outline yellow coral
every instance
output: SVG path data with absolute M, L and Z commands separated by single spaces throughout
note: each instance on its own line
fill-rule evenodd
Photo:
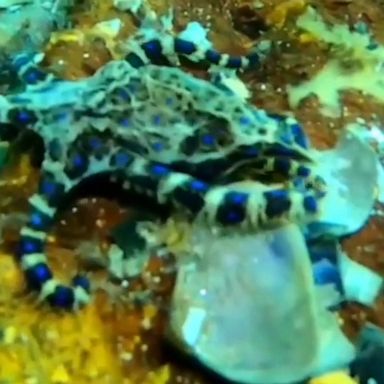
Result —
M 165 365 L 158 370 L 154 372 L 149 372 L 147 380 L 147 384 L 166 384 L 169 382 L 170 376 L 170 369 L 169 365 Z
M 1 275 L 0 298 L 1 301 L 3 297 L 8 298 L 14 294 L 19 293 L 23 290 L 24 286 L 24 279 L 22 274 L 18 266 L 13 258 L 9 255 L 0 252 L 0 267 Z
M 328 374 L 311 380 L 309 384 L 356 384 L 358 383 L 349 376 L 349 375 L 344 372 L 333 372 L 335 373 Z
M 21 156 L 21 157 L 17 165 L 17 168 L 12 170 L 12 174 L 8 176 L 8 175 L 3 176 L 0 182 L 0 186 L 20 186 L 26 183 L 28 178 L 33 172 L 29 155 L 25 154 Z
M 50 378 L 52 382 L 52 384 L 65 384 L 70 382 L 70 377 L 65 367 L 61 364 L 54 370 Z
M 269 25 L 272 25 L 280 29 L 284 26 L 288 15 L 292 13 L 302 13 L 305 9 L 307 5 L 307 0 L 286 0 L 274 7 L 274 9 L 267 15 L 266 20 Z

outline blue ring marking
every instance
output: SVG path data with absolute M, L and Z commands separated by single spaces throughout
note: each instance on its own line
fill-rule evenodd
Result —
M 26 279 L 30 287 L 35 290 L 40 290 L 45 282 L 51 280 L 53 276 L 51 271 L 48 266 L 44 263 L 39 263 L 32 267 L 27 269 L 24 273 L 25 273 Z
M 162 177 L 168 175 L 171 171 L 172 170 L 168 167 L 164 165 L 160 164 L 156 164 L 151 167 L 151 174 Z
M 141 44 L 141 48 L 143 49 L 149 59 L 153 58 L 162 56 L 162 46 L 161 42 L 157 39 L 153 39 Z
M 342 283 L 339 271 L 335 264 L 332 264 L 328 259 L 322 259 L 312 264 L 314 279 L 316 285 L 320 285 L 333 284 L 339 289 L 342 287 Z
M 75 153 L 72 159 L 71 166 L 73 166 L 75 168 L 84 168 L 85 165 L 86 167 L 86 156 L 83 155 L 78 153 Z
M 20 258 L 26 257 L 30 254 L 38 253 L 42 253 L 43 252 L 44 244 L 41 239 L 34 238 L 27 236 L 22 235 L 20 240 L 19 243 L 19 251 L 18 253 Z
M 192 180 L 188 180 L 183 184 L 175 188 L 171 193 L 173 200 L 180 204 L 188 210 L 193 214 L 197 213 L 204 207 L 205 203 L 204 196 L 204 192 L 208 191 L 208 188 L 202 190 L 198 190 L 194 189 L 192 185 L 193 181 L 199 181 L 196 179 Z M 196 187 L 196 184 L 193 185 Z
M 47 300 L 53 307 L 57 307 L 63 309 L 72 309 L 75 302 L 75 297 L 74 292 L 72 288 L 61 285 L 59 285 L 51 295 L 48 295 Z
M 91 285 L 89 279 L 86 277 L 81 275 L 77 275 L 73 277 L 72 282 L 73 286 L 78 287 L 82 287 L 88 294 L 90 291 Z
M 51 199 L 55 200 L 57 198 L 61 197 L 64 191 L 64 186 L 61 184 L 52 180 L 51 181 L 51 177 L 46 177 L 41 180 L 39 187 L 39 194 L 46 198 L 50 201 Z
M 28 227 L 32 228 L 33 230 L 42 231 L 47 231 L 51 225 L 52 223 L 52 218 L 49 216 L 45 214 L 36 208 L 30 213 L 29 218 Z
M 123 151 L 119 151 L 111 157 L 111 162 L 110 162 L 113 167 L 124 168 L 131 164 L 134 158 L 128 153 Z
M 308 195 L 310 196 L 306 196 L 303 200 L 303 205 L 306 212 L 311 213 L 317 213 L 318 209 L 318 204 L 316 199 L 314 196 Z
M 34 85 L 46 79 L 48 75 L 44 72 L 39 69 L 32 66 L 30 68 L 26 69 L 26 71 L 22 76 L 23 79 L 27 84 Z
M 139 68 L 145 66 L 145 62 L 136 54 L 132 52 L 125 56 L 125 60 L 134 68 Z
M 129 93 L 126 89 L 122 88 L 117 88 L 116 92 L 118 96 L 119 97 L 124 101 L 131 101 L 131 97 Z
M 216 220 L 224 225 L 232 225 L 240 223 L 244 221 L 246 217 L 247 211 L 247 204 L 249 197 L 249 193 L 241 192 L 231 191 L 226 193 L 216 212 Z
M 304 131 L 301 125 L 297 123 L 293 124 L 290 124 L 291 131 L 293 135 L 295 143 L 299 145 L 301 147 L 305 149 L 309 149 L 309 142 L 308 137 Z
M 309 177 L 311 173 L 310 167 L 309 169 L 308 167 L 301 165 L 299 165 L 297 169 L 297 175 L 301 177 Z
M 208 184 L 196 179 L 190 182 L 190 187 L 193 191 L 201 193 L 204 193 L 208 191 L 209 187 L 209 185 Z
M 241 116 L 239 120 L 239 123 L 244 126 L 248 126 L 251 125 L 252 121 L 249 117 L 245 116 Z
M 191 55 L 197 51 L 197 47 L 195 43 L 179 38 L 176 37 L 174 40 L 174 49 L 176 53 L 187 55 Z
M 119 120 L 119 124 L 122 126 L 126 128 L 131 126 L 131 120 L 128 118 L 123 118 Z
M 268 218 L 272 219 L 280 216 L 289 211 L 291 207 L 291 202 L 289 194 L 286 190 L 274 190 L 270 191 L 267 191 L 263 193 L 266 200 L 266 204 L 265 213 Z
M 8 111 L 7 115 L 7 119 L 8 119 L 10 123 L 14 123 L 16 125 L 27 125 L 36 123 L 38 119 L 37 118 L 34 112 L 24 108 L 13 108 Z
M 88 170 L 89 164 L 89 160 L 88 156 L 82 153 L 78 152 L 74 152 L 69 156 L 69 160 L 64 170 L 68 177 L 72 178 L 76 178 L 80 177 Z
M 58 185 L 56 182 L 46 181 L 44 180 L 42 184 L 42 191 L 44 195 L 48 195 L 48 196 L 53 194 L 56 192 Z
M 230 201 L 237 205 L 242 205 L 247 204 L 249 198 L 249 194 L 244 192 L 231 192 L 227 194 Z
M 225 67 L 232 69 L 238 69 L 242 68 L 242 59 L 241 57 L 231 56 L 228 59 L 226 65 L 225 63 Z
M 19 122 L 23 124 L 28 124 L 33 122 L 36 121 L 36 118 L 33 112 L 25 110 L 19 110 L 17 115 L 16 118 L 18 121 Z
M 165 146 L 163 142 L 156 142 L 152 144 L 152 149 L 156 151 L 156 152 L 160 152 L 165 149 Z
M 214 135 L 210 134 L 206 134 L 201 137 L 201 140 L 204 145 L 212 147 L 213 146 L 216 144 L 216 137 Z
M 94 151 L 98 151 L 103 149 L 104 147 L 104 142 L 101 138 L 97 137 L 91 137 L 89 138 L 88 139 L 88 144 L 90 148 Z
M 222 54 L 221 54 L 215 50 L 212 49 L 208 49 L 205 53 L 205 59 L 209 62 L 217 65 L 219 64 L 222 57 Z

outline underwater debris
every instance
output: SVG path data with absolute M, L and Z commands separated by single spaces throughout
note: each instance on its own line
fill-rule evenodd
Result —
M 170 324 L 170 338 L 187 352 L 198 358 L 206 365 L 227 378 L 243 383 L 259 384 L 296 382 L 333 369 L 345 368 L 355 355 L 354 349 L 339 329 L 337 317 L 326 310 L 330 301 L 335 296 L 332 290 L 326 294 L 322 286 L 316 288 L 325 294 L 316 294 L 309 255 L 302 235 L 296 226 L 290 225 L 257 234 L 243 234 L 234 232 L 217 235 L 197 224 L 192 234 L 191 253 L 178 259 L 178 274 L 173 297 Z
M 384 91 L 382 81 L 383 73 L 384 47 L 375 41 L 367 28 L 361 29 L 358 24 L 355 30 L 351 30 L 347 25 L 341 24 L 328 26 L 315 9 L 308 6 L 306 12 L 297 19 L 297 26 L 312 35 L 320 41 L 329 45 L 335 51 L 327 63 L 310 80 L 294 85 L 287 85 L 288 98 L 290 106 L 295 108 L 305 99 L 312 95 L 317 97 L 321 106 L 320 110 L 326 116 L 335 117 L 342 116 L 341 91 L 354 90 L 360 91 L 365 95 L 370 95 L 381 101 L 384 101 Z
M 335 148 L 331 150 L 318 152 L 318 174 L 328 181 L 332 186 L 324 200 L 322 215 L 317 222 L 309 225 L 309 236 L 317 237 L 323 235 L 344 236 L 354 233 L 364 226 L 371 215 L 377 198 L 377 190 L 379 182 L 379 176 L 378 172 L 379 162 L 378 157 L 370 145 L 357 134 L 357 130 L 366 128 L 356 123 L 346 126 Z

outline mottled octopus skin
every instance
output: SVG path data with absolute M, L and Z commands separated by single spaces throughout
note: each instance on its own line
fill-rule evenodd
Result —
M 54 224 L 56 212 L 65 195 L 80 182 L 96 174 L 107 173 L 118 177 L 127 188 L 150 197 L 155 201 L 189 213 L 192 218 L 199 215 L 213 225 L 238 225 L 256 229 L 280 220 L 301 221 L 315 217 L 319 210 L 319 202 L 324 193 L 323 184 L 312 174 L 313 163 L 304 132 L 294 118 L 273 115 L 248 104 L 223 85 L 211 83 L 194 77 L 178 68 L 163 65 L 172 55 L 199 57 L 210 64 L 235 69 L 251 68 L 258 64 L 260 58 L 255 54 L 245 57 L 235 57 L 221 54 L 210 48 L 204 52 L 192 41 L 173 37 L 173 51 L 170 55 L 169 36 L 164 50 L 164 39 L 150 36 L 150 40 L 141 40 L 135 51 L 128 52 L 124 60 L 111 61 L 90 78 L 77 81 L 61 80 L 41 70 L 26 56 L 18 56 L 13 64 L 26 86 L 24 92 L 5 97 L 0 111 L 0 122 L 35 131 L 43 140 L 45 147 L 39 190 L 29 200 L 31 210 L 28 223 L 22 228 L 18 258 L 30 287 L 53 306 L 65 309 L 77 309 L 90 300 L 90 284 L 85 276 L 74 276 L 71 287 L 64 285 L 57 280 L 47 263 L 45 248 L 47 235 Z M 244 184 L 235 171 L 246 165 L 254 174 L 268 181 L 277 175 L 285 182 L 269 184 L 249 180 Z

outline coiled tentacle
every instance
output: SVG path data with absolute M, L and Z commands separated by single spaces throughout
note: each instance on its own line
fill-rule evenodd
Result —
M 126 163 L 118 150 L 112 154 L 113 147 L 96 135 L 86 135 L 75 142 L 68 151 L 64 161 L 56 147 L 48 151 L 49 158 L 44 161 L 44 171 L 40 180 L 38 193 L 29 198 L 30 208 L 29 219 L 27 223 L 22 229 L 18 256 L 27 281 L 31 289 L 40 292 L 40 298 L 49 302 L 52 306 L 64 309 L 76 309 L 87 303 L 90 299 L 90 282 L 85 276 L 76 275 L 72 280 L 72 286 L 68 286 L 61 283 L 56 279 L 52 270 L 48 265 L 45 250 L 47 237 L 55 222 L 56 215 L 67 193 L 83 180 L 96 174 L 124 167 Z
M 60 283 L 54 276 L 52 271 L 47 264 L 47 258 L 44 252 L 48 234 L 54 224 L 57 208 L 67 191 L 64 185 L 57 181 L 53 174 L 45 173 L 41 179 L 38 193 L 32 196 L 29 200 L 31 211 L 30 211 L 28 223 L 22 228 L 20 244 L 18 256 L 21 266 L 24 271 L 28 285 L 32 289 L 39 292 L 41 300 L 47 300 L 52 306 L 67 309 L 77 308 L 82 305 L 87 303 L 90 298 L 90 289 L 88 280 L 82 276 L 75 276 L 72 281 L 73 286 L 66 286 Z

